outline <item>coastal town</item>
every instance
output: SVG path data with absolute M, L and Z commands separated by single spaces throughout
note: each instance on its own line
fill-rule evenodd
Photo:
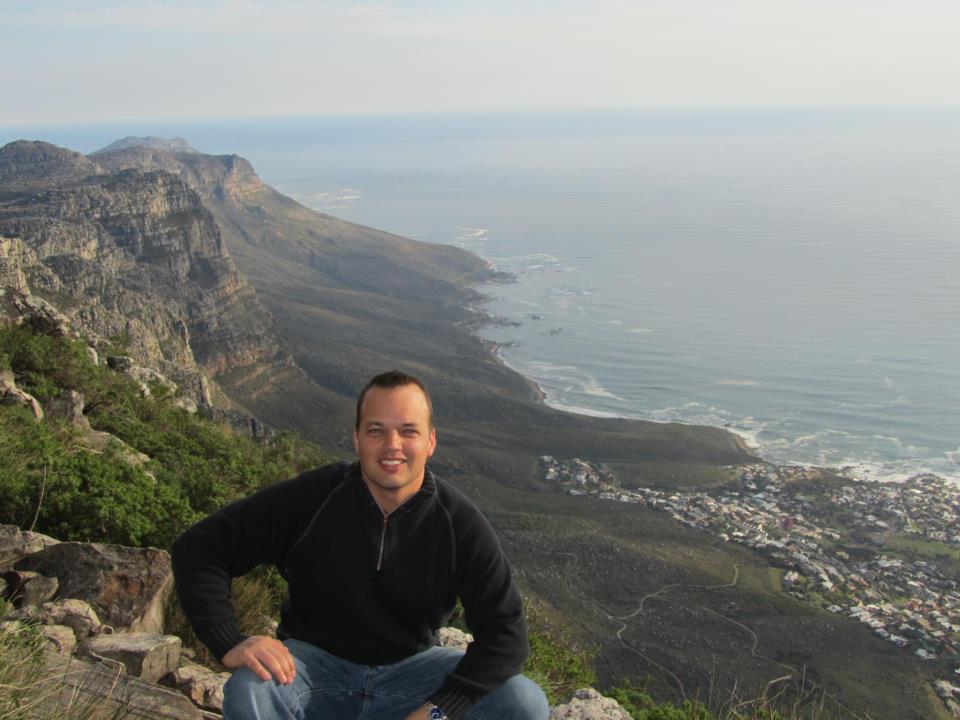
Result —
M 577 458 L 540 457 L 543 478 L 570 495 L 594 495 L 602 499 L 638 504 L 670 514 L 679 523 L 713 534 L 722 541 L 743 544 L 764 555 L 772 566 L 782 568 L 783 590 L 798 598 L 818 604 L 833 613 L 846 615 L 868 626 L 876 635 L 927 661 L 942 659 L 953 672 L 935 683 L 935 689 L 953 714 L 960 718 L 960 572 L 960 491 L 935 475 L 919 475 L 901 483 L 865 482 L 814 467 L 761 465 L 731 468 L 731 482 L 708 492 L 677 492 L 646 488 L 622 489 L 613 473 L 602 465 Z

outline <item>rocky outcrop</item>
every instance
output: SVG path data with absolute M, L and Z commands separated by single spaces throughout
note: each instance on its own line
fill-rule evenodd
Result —
M 104 661 L 111 661 L 120 663 L 130 675 L 152 682 L 157 682 L 163 677 L 177 669 L 180 659 L 182 642 L 177 636 L 146 633 L 123 633 L 119 634 L 99 635 L 84 640 L 77 648 L 78 656 Z
M 82 179 L 101 172 L 100 167 L 83 155 L 45 142 L 36 142 L 20 140 L 0 148 L 0 183 L 6 183 L 22 185 L 38 181 L 45 183 L 51 181 L 62 182 Z
M 195 191 L 180 178 L 162 170 L 112 172 L 78 154 L 43 143 L 17 142 L 0 149 L 0 273 L 6 287 L 0 313 L 8 319 L 16 312 L 38 323 L 37 300 L 38 293 L 53 301 L 60 311 L 53 324 L 77 326 L 103 350 L 120 340 L 139 367 L 154 369 L 143 381 L 162 379 L 201 405 L 206 399 L 201 378 L 252 365 L 293 362 L 280 350 L 272 316 L 262 307 L 251 286 L 241 277 L 223 243 L 218 226 Z
M 92 606 L 101 621 L 117 631 L 161 633 L 163 605 L 172 588 L 172 571 L 168 553 L 154 548 L 137 548 L 89 543 L 66 542 L 53 545 L 16 562 L 16 570 L 31 570 L 46 576 L 58 578 L 61 596 L 86 601 Z

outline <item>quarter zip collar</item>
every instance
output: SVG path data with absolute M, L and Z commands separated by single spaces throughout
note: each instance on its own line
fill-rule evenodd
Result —
M 437 495 L 437 487 L 436 478 L 428 467 L 425 471 L 423 483 L 418 491 L 399 506 L 386 515 L 393 517 L 407 513 L 424 502 L 426 497 Z M 367 506 L 381 514 L 385 513 L 371 492 L 364 478 L 358 461 L 350 466 L 348 473 L 349 477 L 354 480 L 356 484 L 362 488 L 361 493 Z
M 382 519 L 377 552 L 376 569 L 378 573 L 382 571 L 385 557 L 386 538 L 388 528 L 391 524 L 399 521 L 404 516 L 426 506 L 427 499 L 437 494 L 437 485 L 436 480 L 432 473 L 427 469 L 420 489 L 403 503 L 389 513 L 384 510 L 370 490 L 362 474 L 359 463 L 355 463 L 348 469 L 348 475 L 360 489 L 360 495 L 371 512 L 376 512 Z

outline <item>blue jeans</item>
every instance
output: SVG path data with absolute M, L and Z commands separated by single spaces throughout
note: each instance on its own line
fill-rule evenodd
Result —
M 439 688 L 463 655 L 462 650 L 434 647 L 392 665 L 368 666 L 351 663 L 306 642 L 289 639 L 283 642 L 294 656 L 297 675 L 291 685 L 283 685 L 273 680 L 263 681 L 245 666 L 235 671 L 225 686 L 224 720 L 401 720 L 425 703 L 427 697 Z M 544 693 L 535 683 L 521 675 L 515 675 L 499 688 L 476 703 L 465 716 L 468 720 L 547 720 L 549 710 Z

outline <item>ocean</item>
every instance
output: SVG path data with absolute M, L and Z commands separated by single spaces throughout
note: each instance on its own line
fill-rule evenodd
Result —
M 29 136 L 89 152 L 123 135 L 183 136 L 204 153 L 236 153 L 249 159 L 265 181 L 314 209 L 417 239 L 466 247 L 515 276 L 517 282 L 480 287 L 490 298 L 483 309 L 508 321 L 482 330 L 483 336 L 498 343 L 503 361 L 538 382 L 551 405 L 582 413 L 723 426 L 743 435 L 768 461 L 845 467 L 858 478 L 900 479 L 926 471 L 960 482 L 960 109 L 715 109 L 212 121 L 79 127 L 0 128 L 0 141 Z

